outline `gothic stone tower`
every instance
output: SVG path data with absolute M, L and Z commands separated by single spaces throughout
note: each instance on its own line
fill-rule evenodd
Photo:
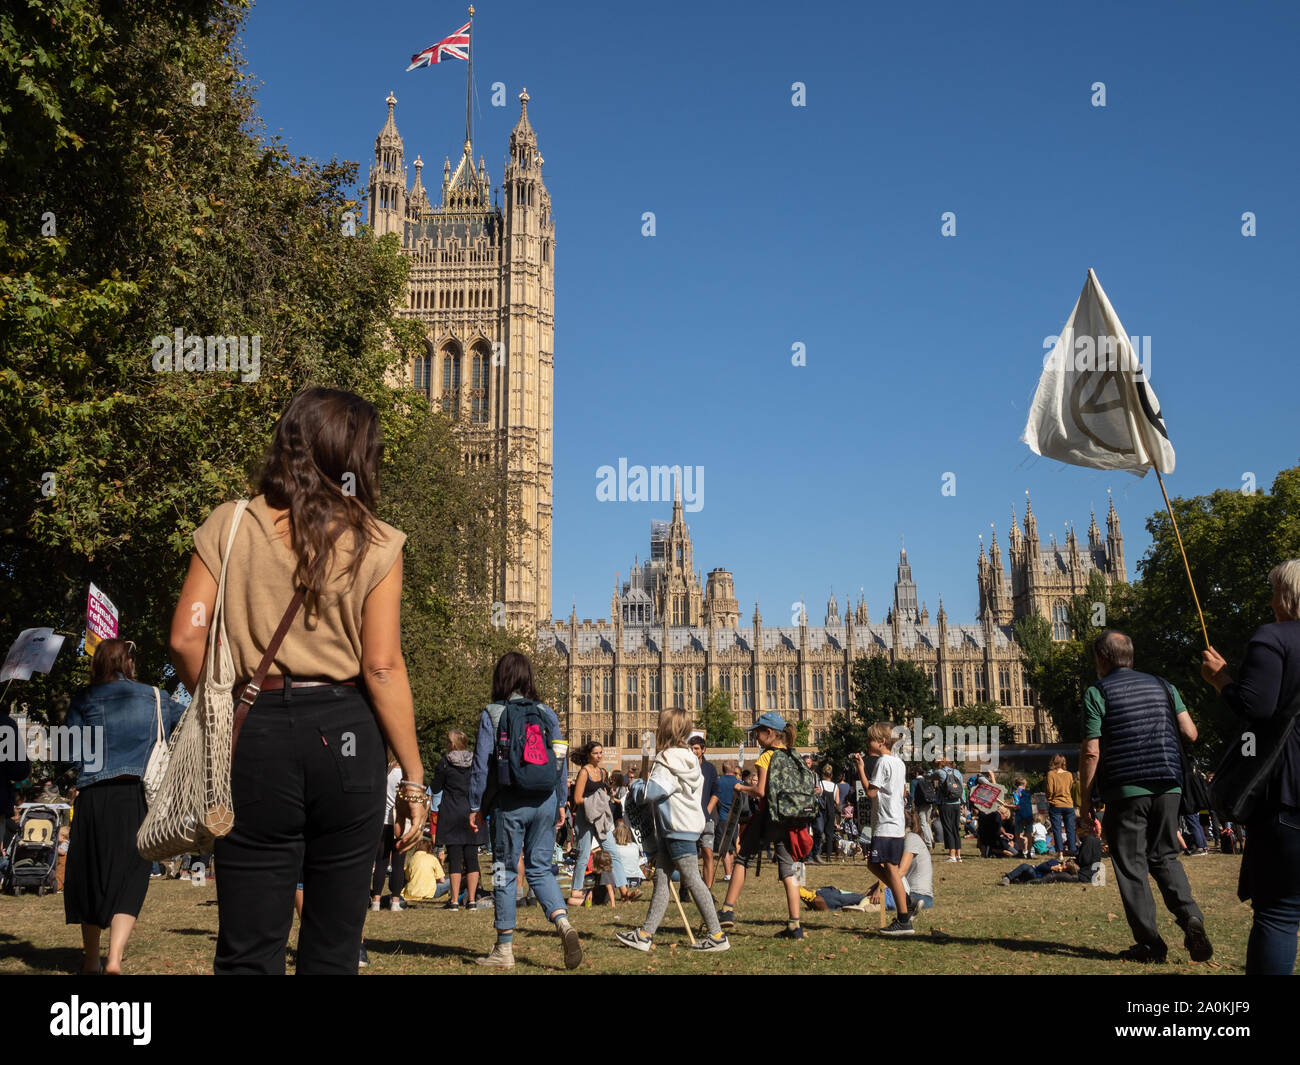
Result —
M 1062 640 L 1070 638 L 1067 607 L 1071 597 L 1086 592 L 1091 573 L 1099 572 L 1110 587 L 1127 581 L 1120 520 L 1111 501 L 1108 508 L 1106 537 L 1103 542 L 1094 515 L 1090 519 L 1087 551 L 1082 551 L 1072 527 L 1063 546 L 1052 536 L 1046 544 L 1039 541 L 1037 521 L 1027 498 L 1023 535 L 1017 525 L 1013 508 L 1009 547 L 1010 585 L 1002 568 L 1001 554 L 994 534 L 991 555 L 985 558 L 982 542 L 977 563 L 981 618 L 987 611 L 997 625 L 1005 625 L 1036 613 L 1051 621 L 1053 639 Z
M 501 193 L 505 204 L 497 204 L 482 156 L 476 168 L 469 138 L 455 169 L 445 160 L 440 203 L 432 203 L 422 180 L 423 161 L 415 158 L 415 182 L 408 192 L 402 140 L 395 124 L 395 98 L 389 93 L 387 121 L 377 137 L 369 181 L 369 220 L 376 236 L 396 233 L 410 265 L 406 306 L 400 312 L 425 326 L 425 351 L 411 366 L 409 382 L 457 423 L 465 462 L 490 462 L 502 467 L 529 529 L 497 574 L 497 593 L 512 627 L 532 628 L 550 621 L 553 448 L 554 277 L 555 228 L 536 135 L 529 122 L 527 89 L 520 94 L 521 114 L 511 134 Z

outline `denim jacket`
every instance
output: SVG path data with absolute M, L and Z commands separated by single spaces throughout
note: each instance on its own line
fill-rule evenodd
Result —
M 482 713 L 477 734 L 470 783 L 469 806 L 471 811 L 479 811 L 487 789 L 490 759 L 495 748 L 496 730 L 505 707 L 505 703 L 495 702 L 489 704 Z M 557 801 L 557 811 L 565 806 L 565 797 L 567 790 L 565 770 L 560 765 L 554 794 Z M 542 703 L 538 703 L 539 708 L 552 727 L 556 736 L 560 735 L 558 718 L 552 709 Z M 525 698 L 517 692 L 511 694 L 510 699 Z
M 81 788 L 120 776 L 143 776 L 156 736 L 154 687 L 119 678 L 111 682 L 82 689 L 73 699 L 66 717 L 66 727 L 77 730 L 80 736 L 81 770 L 76 785 Z M 184 708 L 164 692 L 160 692 L 164 735 L 169 737 Z

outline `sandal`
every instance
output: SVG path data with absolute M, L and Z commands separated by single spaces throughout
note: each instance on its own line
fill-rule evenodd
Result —
M 642 894 L 640 890 L 627 890 L 621 897 L 621 901 L 628 902 L 635 901 L 640 898 Z

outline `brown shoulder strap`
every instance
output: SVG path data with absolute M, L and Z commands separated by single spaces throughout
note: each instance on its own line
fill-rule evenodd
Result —
M 235 749 L 243 722 L 258 694 L 278 650 L 303 602 L 305 589 L 299 586 L 292 598 L 250 682 L 243 688 L 235 705 L 232 732 L 232 757 Z

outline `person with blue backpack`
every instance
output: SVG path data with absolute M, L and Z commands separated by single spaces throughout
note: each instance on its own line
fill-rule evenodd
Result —
M 563 897 L 552 869 L 552 855 L 564 805 L 565 780 L 563 755 L 554 749 L 562 744 L 558 719 L 554 711 L 539 700 L 531 661 L 521 653 L 510 652 L 498 659 L 493 676 L 492 699 L 480 718 L 470 783 L 470 829 L 477 833 L 485 808 L 492 813 L 493 877 L 496 942 L 490 954 L 475 961 L 490 968 L 513 968 L 513 938 L 516 916 L 517 867 L 522 854 L 526 879 L 562 941 L 565 968 L 574 970 L 584 957 L 578 935 L 569 922 Z

